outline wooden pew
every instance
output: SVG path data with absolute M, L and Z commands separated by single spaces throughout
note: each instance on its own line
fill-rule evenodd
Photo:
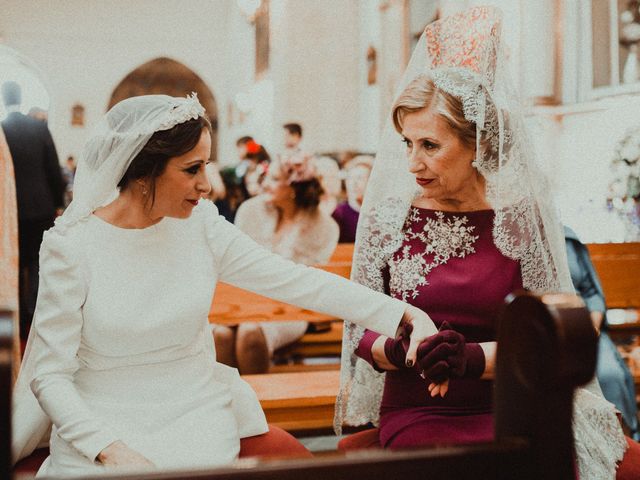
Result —
M 347 263 L 347 264 L 351 265 L 352 263 L 354 248 L 354 243 L 339 243 L 336 248 L 331 257 L 328 263 L 331 264 Z
M 587 244 L 591 258 L 602 284 L 608 308 L 640 308 L 640 242 L 630 243 Z
M 305 436 L 311 434 L 331 434 L 333 429 L 333 419 L 336 397 L 339 389 L 340 379 L 340 370 L 324 370 L 323 371 L 305 372 L 272 373 L 257 375 L 248 375 L 242 376 L 251 386 L 257 394 L 269 424 L 278 426 L 297 436 Z
M 334 357 L 336 361 L 335 365 L 338 365 L 342 347 L 343 325 L 343 321 L 331 321 L 326 329 L 316 332 L 305 334 L 301 339 L 294 343 L 277 350 L 274 355 L 277 361 L 281 360 L 282 358 L 289 359 L 292 366 L 298 363 L 302 360 L 314 357 Z M 276 365 L 270 371 L 277 371 L 278 365 L 276 361 Z
M 374 451 L 353 452 L 347 457 L 326 457 L 309 460 L 284 460 L 272 462 L 241 462 L 235 466 L 214 470 L 129 476 L 133 480 L 161 479 L 168 480 L 222 479 L 235 480 L 277 480 L 344 478 L 351 480 L 370 480 L 396 478 L 428 478 L 432 480 L 462 480 L 483 478 L 500 479 L 575 479 L 573 460 L 573 438 L 571 428 L 571 408 L 574 388 L 591 378 L 595 368 L 597 340 L 586 311 L 573 296 L 564 295 L 539 298 L 522 293 L 510 297 L 499 322 L 495 390 L 495 406 L 496 438 L 494 442 L 462 446 L 449 446 L 400 452 Z M 4 444 L 8 444 L 6 431 L 2 429 Z M 5 403 L 8 394 L 2 390 Z

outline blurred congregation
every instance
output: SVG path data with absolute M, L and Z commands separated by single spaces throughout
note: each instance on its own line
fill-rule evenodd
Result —
M 0 0 L 0 310 L 10 312 L 13 329 L 13 379 L 17 379 L 22 358 L 36 340 L 28 340 L 39 302 L 47 306 L 53 296 L 37 292 L 51 287 L 41 271 L 42 240 L 73 203 L 79 162 L 91 163 L 92 133 L 108 112 L 134 97 L 160 94 L 187 100 L 188 121 L 199 120 L 210 135 L 211 149 L 203 169 L 208 186 L 200 201 L 242 233 L 237 245 L 247 239 L 287 260 L 357 281 L 375 290 L 378 283 L 361 281 L 376 264 L 371 251 L 387 255 L 378 290 L 387 294 L 399 285 L 389 278 L 399 272 L 416 281 L 395 297 L 411 305 L 428 282 L 414 278 L 476 251 L 458 244 L 477 239 L 486 224 L 452 218 L 456 231 L 438 244 L 452 248 L 415 273 L 407 259 L 411 244 L 425 237 L 411 230 L 421 213 L 415 203 L 400 223 L 391 221 L 374 228 L 363 222 L 361 212 L 387 213 L 378 203 L 383 191 L 369 187 L 381 154 L 397 159 L 384 148 L 386 126 L 411 149 L 411 139 L 401 123 L 425 106 L 398 107 L 398 95 L 416 73 L 406 69 L 428 26 L 484 4 L 499 7 L 503 13 L 502 35 L 508 74 L 513 77 L 536 166 L 517 174 L 534 183 L 538 169 L 547 180 L 545 196 L 557 208 L 559 236 L 554 236 L 540 218 L 547 214 L 546 205 L 531 207 L 545 249 L 558 240 L 573 286 L 597 333 L 597 363 L 593 372 L 605 399 L 613 405 L 630 450 L 639 448 L 640 349 L 640 197 L 640 0 L 190 0 L 186 3 L 166 0 L 63 0 L 51 3 L 34 0 Z M 353 340 L 354 325 L 339 316 L 288 305 L 306 297 L 284 278 L 261 277 L 263 282 L 294 292 L 287 296 L 270 295 L 267 287 L 248 293 L 231 273 L 233 282 L 215 276 L 206 325 L 217 363 L 234 368 L 256 393 L 271 429 L 266 453 L 282 455 L 278 441 L 302 457 L 341 450 L 396 446 L 396 432 L 385 440 L 367 409 L 393 410 L 388 401 L 400 383 L 378 383 L 374 336 L 366 345 L 370 329 Z M 27 443 L 16 471 L 31 479 L 50 451 Z M 447 286 L 434 296 L 445 299 L 457 285 L 464 310 L 485 309 L 466 302 L 484 289 L 444 281 Z M 514 128 L 507 113 L 492 146 L 508 157 Z M 403 368 L 409 333 L 405 333 L 405 346 L 382 342 L 392 370 Z M 502 263 L 470 265 L 466 269 L 487 269 L 498 277 L 511 270 L 517 254 L 499 256 Z M 213 254 L 225 273 L 243 264 L 243 255 Z M 379 171 L 378 181 L 401 182 L 400 166 Z M 361 412 L 346 408 L 347 396 L 370 395 Z M 374 380 L 364 393 L 353 393 L 368 381 L 356 366 L 356 355 Z M 408 230 L 403 251 L 385 228 Z M 240 445 L 239 458 L 262 450 L 248 441 Z M 519 279 L 500 288 L 535 290 Z M 478 128 L 477 150 L 493 125 Z M 464 367 L 472 371 L 474 355 L 465 350 Z M 472 213 L 499 209 L 480 202 Z M 576 458 L 581 478 L 610 478 L 589 475 Z M 440 213 L 422 222 L 444 225 Z M 125 287 L 115 291 L 124 298 L 137 295 Z M 174 158 L 197 150 L 201 138 Z M 483 417 L 472 427 L 481 430 L 492 419 Z M 401 349 L 402 360 L 393 362 L 391 349 Z M 523 226 L 517 234 L 528 239 L 535 236 Z M 345 419 L 362 419 L 344 432 Z M 448 329 L 447 321 L 435 324 L 439 334 Z M 491 362 L 482 360 L 481 374 L 486 376 Z M 478 351 L 485 340 L 466 341 Z M 133 278 L 153 276 L 153 272 L 133 272 Z M 461 383 L 479 380 L 460 373 Z M 67 364 L 59 376 L 74 376 Z M 359 429 L 370 437 L 348 436 Z M 501 103 L 503 91 L 488 99 Z M 640 472 L 640 460 L 629 477 Z M 192 237 L 181 246 L 191 249 Z M 548 269 L 561 276 L 556 264 Z M 477 281 L 484 288 L 495 282 Z M 354 305 L 366 303 L 356 295 Z

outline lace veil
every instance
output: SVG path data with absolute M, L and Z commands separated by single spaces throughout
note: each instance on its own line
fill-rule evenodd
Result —
M 473 165 L 484 177 L 486 184 L 486 196 L 495 213 L 493 232 L 494 243 L 504 255 L 520 262 L 524 287 L 536 292 L 560 291 L 574 292 L 567 264 L 563 230 L 552 201 L 547 180 L 536 164 L 534 150 L 529 143 L 518 98 L 511 86 L 501 42 L 502 14 L 495 7 L 476 7 L 428 25 L 419 40 L 395 95 L 396 99 L 412 81 L 421 76 L 431 78 L 437 88 L 461 99 L 465 118 L 476 124 L 476 155 Z M 405 148 L 389 114 L 383 131 L 360 215 L 354 253 L 352 279 L 375 290 L 384 291 L 382 270 L 402 242 L 402 228 L 413 200 L 419 192 L 413 176 L 409 172 Z M 353 354 L 363 333 L 363 328 L 345 321 L 342 353 L 341 386 L 336 405 L 334 428 L 339 434 L 343 424 L 362 425 L 371 422 L 377 425 L 384 376 Z M 613 436 L 619 440 L 615 417 L 610 408 L 609 426 Z
M 69 227 L 88 218 L 94 210 L 111 202 L 118 194 L 117 185 L 131 163 L 156 131 L 168 130 L 178 124 L 204 115 L 205 111 L 194 92 L 190 97 L 179 98 L 162 95 L 153 95 L 134 97 L 122 101 L 115 105 L 94 128 L 78 165 L 74 183 L 74 199 L 63 214 L 56 219 L 55 226 L 45 234 L 54 233 L 64 235 Z M 41 409 L 30 388 L 30 383 L 35 372 L 35 358 L 43 345 L 37 333 L 37 325 L 34 321 L 30 332 L 23 360 L 13 394 L 12 417 L 12 446 L 14 461 L 28 455 L 44 440 L 50 426 L 50 420 Z

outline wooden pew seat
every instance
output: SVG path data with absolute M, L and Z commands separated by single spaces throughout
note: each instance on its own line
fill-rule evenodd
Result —
M 269 423 L 280 427 L 292 433 L 300 435 L 311 433 L 328 433 L 332 431 L 335 401 L 339 389 L 340 375 L 339 370 L 321 370 L 323 371 L 304 372 L 273 373 L 256 375 L 248 375 L 242 376 L 256 392 Z

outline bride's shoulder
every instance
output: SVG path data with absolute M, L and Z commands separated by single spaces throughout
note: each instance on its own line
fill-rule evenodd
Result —
M 65 257 L 69 259 L 77 259 L 81 257 L 84 250 L 92 241 L 91 223 L 89 217 L 71 225 L 62 227 L 57 225 L 44 232 L 43 239 L 41 245 L 41 262 L 52 255 L 59 257 Z

